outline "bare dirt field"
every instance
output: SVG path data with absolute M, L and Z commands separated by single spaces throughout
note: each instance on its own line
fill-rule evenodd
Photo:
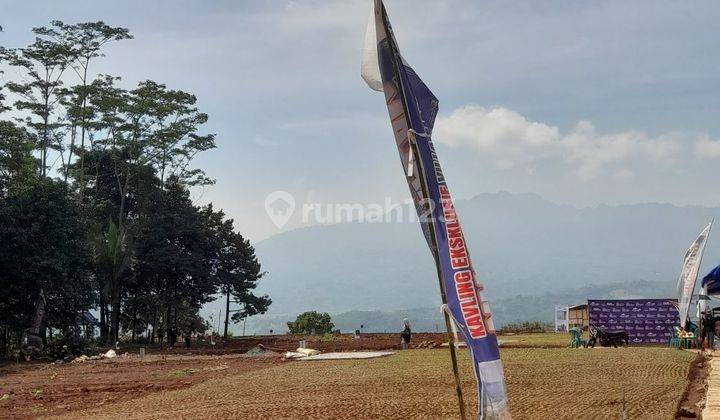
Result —
M 61 365 L 6 366 L 0 373 L 0 395 L 10 392 L 8 399 L 0 401 L 0 418 L 23 418 L 46 417 L 139 419 L 168 418 L 456 418 L 458 413 L 447 349 L 419 349 L 406 351 L 381 359 L 301 362 L 285 362 L 273 357 L 249 358 L 236 355 L 206 356 L 153 356 Z M 511 410 L 515 419 L 618 418 L 624 405 L 627 418 L 671 419 L 687 387 L 688 370 L 695 355 L 689 352 L 663 348 L 577 349 L 557 348 L 563 341 L 555 335 L 511 336 L 517 346 L 504 348 L 501 352 L 506 371 Z M 466 350 L 460 349 L 461 376 L 469 412 L 475 411 L 474 382 Z
M 118 402 L 192 386 L 207 380 L 231 376 L 269 367 L 279 362 L 278 358 L 248 358 L 237 355 L 208 356 L 152 355 L 142 359 L 138 357 L 91 361 L 83 363 L 55 365 L 51 364 L 10 364 L 0 367 L 0 397 L 7 395 L 0 403 L 0 418 L 35 418 L 45 415 L 66 412 L 72 413 L 92 407 L 99 407 Z

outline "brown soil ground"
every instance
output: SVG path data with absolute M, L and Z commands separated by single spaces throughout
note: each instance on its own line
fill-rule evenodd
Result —
M 680 420 L 695 418 L 687 415 L 685 408 L 691 408 L 696 414 L 701 412 L 704 404 L 707 391 L 707 380 L 709 373 L 709 360 L 706 354 L 699 352 L 692 362 L 688 374 L 687 381 L 688 381 L 686 389 L 678 405 L 675 418 Z
M 308 347 L 324 352 L 337 351 L 370 350 L 391 350 L 400 349 L 400 339 L 399 334 L 385 333 L 360 334 L 358 339 L 349 334 L 335 335 L 330 339 L 316 336 L 299 336 L 287 335 L 257 336 L 232 339 L 217 348 L 205 347 L 190 349 L 190 352 L 202 354 L 214 354 L 243 353 L 259 344 L 280 351 L 291 351 L 296 349 L 300 340 L 305 340 Z M 569 336 L 565 334 L 543 333 L 535 334 L 510 334 L 499 336 L 499 345 L 504 348 L 563 348 L 568 346 Z M 413 333 L 411 347 L 415 347 L 424 342 L 433 343 L 439 345 L 448 341 L 447 333 Z M 183 348 L 182 352 L 188 351 Z
M 0 401 L 0 418 L 35 418 L 40 417 L 138 419 L 168 418 L 305 418 L 316 419 L 347 418 L 457 418 L 458 412 L 447 350 L 421 350 L 402 351 L 390 357 L 366 360 L 286 362 L 276 357 L 251 358 L 238 355 L 159 354 L 61 365 L 39 364 L 6 365 L 0 368 L 0 397 L 7 393 L 8 397 Z M 511 411 L 515 419 L 619 418 L 623 406 L 628 419 L 672 419 L 688 384 L 689 366 L 695 355 L 689 352 L 663 348 L 578 349 L 554 348 L 568 338 L 551 334 L 505 337 L 518 348 L 506 347 L 501 352 L 505 368 Z M 458 353 L 468 414 L 475 412 L 474 380 L 467 351 L 462 349 Z M 341 337 L 328 341 L 308 342 L 309 347 L 322 347 L 325 351 L 357 348 L 354 339 Z M 361 338 L 369 343 L 361 348 L 387 349 L 396 346 L 397 334 Z M 294 349 L 299 338 L 283 336 L 273 340 L 254 338 L 273 348 Z M 256 342 L 237 340 L 227 345 L 229 351 L 238 352 L 253 346 Z M 414 336 L 413 342 L 430 341 L 442 342 L 445 335 Z
M 319 350 L 323 352 L 360 350 L 387 350 L 400 349 L 400 339 L 399 334 L 373 333 L 371 334 L 361 334 L 357 340 L 352 335 L 346 334 L 332 336 L 333 339 L 314 336 L 305 337 L 288 335 L 258 336 L 229 340 L 220 351 L 222 352 L 243 353 L 261 343 L 268 348 L 287 351 L 294 350 L 298 347 L 299 340 L 306 339 L 307 347 Z M 424 341 L 430 341 L 440 344 L 447 341 L 447 333 L 413 333 L 411 342 L 416 345 Z
M 280 361 L 276 358 L 249 358 L 236 355 L 215 356 L 181 355 L 149 355 L 144 358 L 133 357 L 109 359 L 57 365 L 53 364 L 11 364 L 0 367 L 0 396 L 7 394 L 7 399 L 0 402 L 0 418 L 24 419 L 65 412 L 74 412 L 92 407 L 102 406 L 145 396 L 189 387 L 210 379 L 231 376 L 269 367 Z

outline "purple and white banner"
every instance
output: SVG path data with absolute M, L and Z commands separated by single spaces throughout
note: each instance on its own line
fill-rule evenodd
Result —
M 685 328 L 685 323 L 689 318 L 689 308 L 696 285 L 699 270 L 706 245 L 708 241 L 710 231 L 712 227 L 713 221 L 711 221 L 703 230 L 687 250 L 684 257 L 682 269 L 678 281 L 677 287 L 679 303 L 679 319 L 681 328 Z
M 679 316 L 676 299 L 633 299 L 629 300 L 588 300 L 589 320 L 589 326 L 608 331 L 626 331 L 629 335 L 629 343 L 639 345 L 656 345 L 667 344 L 672 336 L 672 329 L 678 325 Z
M 487 305 L 482 298 L 483 287 L 473 268 L 467 246 L 431 136 L 438 109 L 438 100 L 400 54 L 382 0 L 374 0 L 365 42 L 362 70 L 362 77 L 372 89 L 384 92 L 391 123 L 404 171 L 420 220 L 422 229 L 438 268 L 448 311 L 469 349 L 478 386 L 478 418 L 509 419 L 503 369 L 499 354 L 497 339 Z

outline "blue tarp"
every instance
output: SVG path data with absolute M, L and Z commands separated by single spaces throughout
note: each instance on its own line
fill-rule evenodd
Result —
M 702 279 L 701 286 L 703 287 L 707 287 L 707 295 L 716 295 L 720 294 L 720 264 L 714 268 Z

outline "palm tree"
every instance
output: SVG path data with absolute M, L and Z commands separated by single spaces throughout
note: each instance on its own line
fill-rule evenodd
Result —
M 101 336 L 106 328 L 106 304 L 108 297 L 112 308 L 111 317 L 111 335 L 107 337 L 109 345 L 118 340 L 119 334 L 119 322 L 121 291 L 121 276 L 130 265 L 132 254 L 127 242 L 127 232 L 125 228 L 117 226 L 112 220 L 108 220 L 106 231 L 97 237 L 95 249 L 95 261 L 101 293 L 100 300 Z

